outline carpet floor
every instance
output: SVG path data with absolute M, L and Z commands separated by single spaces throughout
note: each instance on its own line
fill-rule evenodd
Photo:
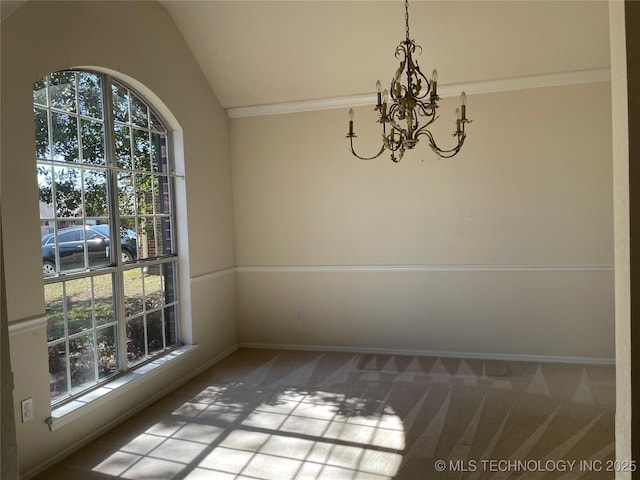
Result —
M 263 480 L 404 480 L 563 479 L 610 479 L 625 465 L 615 464 L 614 422 L 615 404 L 615 367 L 410 356 L 247 349 L 240 349 L 185 385 L 36 478 L 74 480 L 112 479 Z

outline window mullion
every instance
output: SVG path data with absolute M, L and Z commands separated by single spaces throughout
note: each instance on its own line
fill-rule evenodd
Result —
M 79 75 L 76 71 L 74 74 L 74 82 L 76 113 L 77 136 L 78 144 L 78 169 L 80 176 L 80 183 L 81 201 L 82 210 L 81 215 L 82 221 L 83 257 L 84 265 L 89 268 L 89 257 L 86 226 L 87 222 L 85 190 L 85 180 L 84 157 L 84 141 L 82 131 L 82 121 L 80 117 L 80 98 L 79 87 L 80 87 L 78 79 Z
M 117 347 L 118 365 L 120 371 L 128 370 L 126 335 L 126 323 L 124 293 L 124 284 L 120 236 L 120 224 L 117 169 L 117 164 L 114 129 L 114 122 L 112 106 L 112 77 L 104 75 L 103 80 L 103 111 L 105 126 L 105 157 L 107 168 L 108 207 L 110 222 L 110 238 L 111 260 L 117 267 L 114 277 L 113 285 L 115 306 L 115 313 L 117 321 L 116 338 Z

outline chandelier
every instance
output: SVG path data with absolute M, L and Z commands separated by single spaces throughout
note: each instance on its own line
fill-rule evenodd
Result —
M 421 136 L 425 136 L 432 150 L 442 158 L 451 158 L 459 152 L 466 138 L 465 124 L 472 122 L 466 116 L 466 95 L 463 91 L 460 96 L 460 107 L 456 109 L 456 129 L 452 136 L 457 138 L 457 145 L 449 150 L 443 150 L 436 143 L 433 135 L 428 128 L 438 117 L 436 112 L 440 98 L 437 94 L 438 73 L 434 68 L 430 81 L 423 74 L 412 56 L 421 54 L 422 48 L 409 37 L 409 21 L 408 0 L 405 0 L 405 19 L 406 39 L 397 46 L 395 55 L 400 61 L 400 65 L 391 81 L 390 89 L 381 91 L 382 87 L 379 79 L 376 84 L 377 92 L 377 104 L 374 109 L 380 113 L 378 123 L 382 123 L 382 145 L 379 152 L 371 157 L 364 157 L 357 154 L 352 141 L 356 136 L 353 129 L 354 117 L 353 109 L 349 109 L 349 131 L 346 138 L 350 139 L 350 149 L 354 156 L 363 160 L 377 159 L 385 150 L 391 151 L 391 161 L 398 163 L 402 158 L 406 149 L 414 149 Z

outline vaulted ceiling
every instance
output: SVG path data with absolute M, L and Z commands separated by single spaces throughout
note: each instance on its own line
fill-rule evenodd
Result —
M 269 1 L 209 1 L 171 0 L 161 2 L 171 14 L 217 95 L 222 106 L 227 108 L 339 97 L 370 93 L 375 90 L 375 81 L 389 82 L 397 64 L 394 54 L 395 48 L 405 37 L 404 1 L 338 1 L 328 0 Z M 424 49 L 418 63 L 428 76 L 433 68 L 438 68 L 441 85 L 446 85 L 607 68 L 609 63 L 608 1 L 429 1 L 411 0 L 410 5 L 410 36 Z
M 404 2 L 397 0 L 159 0 L 172 16 L 224 108 L 229 108 L 341 97 L 373 93 L 378 78 L 386 85 L 397 67 L 394 55 L 396 45 L 404 39 Z M 441 88 L 448 85 L 609 68 L 608 0 L 470 0 L 410 0 L 410 35 L 424 49 L 418 63 L 427 76 L 435 67 L 439 72 Z M 0 0 L 3 20 L 26 0 Z

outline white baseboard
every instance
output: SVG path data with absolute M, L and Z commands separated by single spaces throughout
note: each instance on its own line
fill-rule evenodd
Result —
M 370 354 L 420 356 L 488 360 L 517 361 L 544 363 L 561 363 L 604 366 L 615 366 L 615 359 L 607 358 L 580 357 L 562 356 L 538 355 L 511 354 L 489 353 L 424 350 L 396 349 L 339 346 L 321 345 L 306 345 L 284 344 L 256 343 L 244 342 L 239 344 L 239 348 L 254 348 L 311 351 L 323 351 Z

